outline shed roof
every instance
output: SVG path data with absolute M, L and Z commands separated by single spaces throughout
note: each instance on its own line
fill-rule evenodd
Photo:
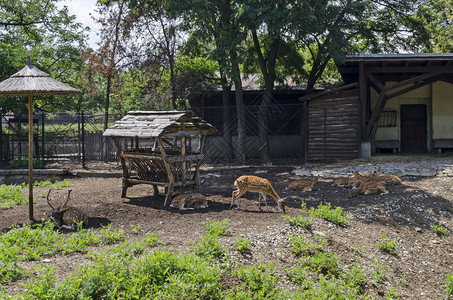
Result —
M 130 111 L 122 119 L 117 121 L 104 132 L 103 136 L 110 137 L 132 137 L 147 138 L 158 137 L 166 135 L 182 135 L 201 134 L 203 135 L 218 134 L 217 129 L 213 126 L 197 116 L 192 111 Z
M 366 54 L 347 56 L 343 64 L 338 66 L 340 72 L 345 83 L 359 82 L 359 70 L 361 63 L 365 72 L 374 74 L 375 77 L 383 82 L 388 81 L 394 81 L 398 82 L 424 74 L 434 72 L 440 73 L 439 79 L 448 82 L 453 83 L 453 53 L 419 53 L 415 54 Z

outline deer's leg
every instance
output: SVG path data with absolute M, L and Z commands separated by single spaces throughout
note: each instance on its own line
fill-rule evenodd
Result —
M 240 196 L 246 192 L 246 191 L 241 192 L 239 189 L 234 191 L 233 191 L 232 195 L 232 199 L 231 203 L 230 208 L 232 208 L 234 204 L 234 200 L 236 197 L 236 199 L 240 197 Z M 236 204 L 238 209 L 239 207 L 239 202 L 238 199 Z
M 267 195 L 263 193 L 262 192 L 262 196 L 264 200 L 264 202 L 266 206 L 266 211 L 268 212 L 267 197 Z

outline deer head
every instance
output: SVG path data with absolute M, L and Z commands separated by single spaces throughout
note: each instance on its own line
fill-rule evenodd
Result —
M 49 213 L 49 218 L 60 228 L 66 228 L 75 230 L 76 223 L 83 222 L 83 225 L 88 226 L 88 219 L 87 215 L 83 213 L 83 211 L 77 208 L 73 207 L 66 206 L 70 199 L 70 194 L 72 190 L 69 188 L 65 202 L 60 206 L 62 207 L 55 209 L 52 205 L 50 199 L 51 188 L 47 195 L 47 201 L 48 205 L 52 208 L 52 212 Z

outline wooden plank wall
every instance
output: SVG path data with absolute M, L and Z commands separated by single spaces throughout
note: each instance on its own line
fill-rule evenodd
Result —
M 324 161 L 344 159 L 351 159 L 359 157 L 359 98 L 358 89 L 353 90 L 334 92 L 318 98 L 311 99 L 308 106 L 308 155 L 307 159 L 313 161 Z

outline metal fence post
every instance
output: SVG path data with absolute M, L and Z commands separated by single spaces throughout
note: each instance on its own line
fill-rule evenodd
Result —
M 84 113 L 82 110 L 81 115 L 81 120 L 82 134 L 82 138 L 81 142 L 82 146 L 82 168 L 86 169 L 85 162 L 85 131 L 84 127 L 85 123 Z
M 4 157 L 3 147 L 4 149 L 3 136 L 3 114 L 0 113 L 0 163 L 2 166 L 5 160 Z
M 42 112 L 42 124 L 41 129 L 42 135 L 42 139 L 41 144 L 42 142 L 42 148 L 41 155 L 43 164 L 44 164 L 45 152 L 45 114 L 46 113 Z

